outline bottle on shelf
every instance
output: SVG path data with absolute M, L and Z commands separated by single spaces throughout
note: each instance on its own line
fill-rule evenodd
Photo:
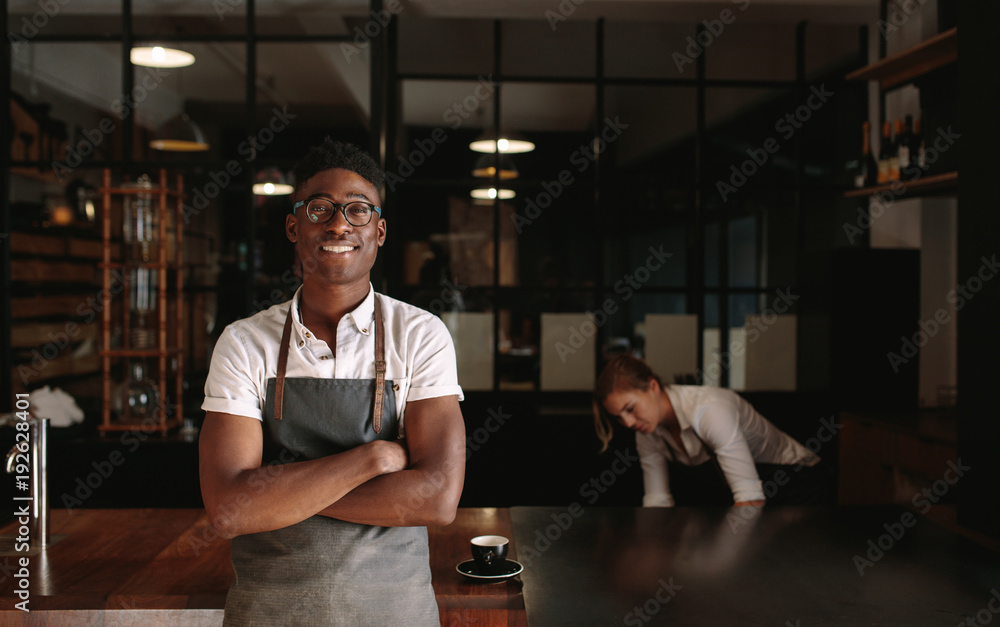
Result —
M 887 121 L 883 123 L 882 132 L 882 138 L 880 144 L 880 150 L 878 162 L 878 170 L 877 183 L 882 184 L 890 182 L 890 161 L 893 155 L 893 150 L 891 134 L 891 124 Z
M 911 153 L 911 146 L 912 142 L 911 137 L 913 133 L 912 128 L 912 116 L 908 114 L 905 118 L 905 124 L 897 120 L 897 136 L 896 140 L 899 163 L 899 180 L 906 180 L 912 176 L 912 170 L 910 169 L 912 156 Z
M 900 178 L 900 167 L 901 162 L 900 158 L 901 142 L 903 131 L 903 121 L 898 118 L 895 122 L 895 129 L 894 137 L 891 142 L 891 154 L 889 160 L 889 181 L 898 181 Z
M 858 188 L 874 186 L 877 182 L 878 178 L 878 167 L 871 150 L 870 134 L 871 130 L 871 125 L 869 121 L 865 121 L 863 124 L 861 155 L 856 166 L 855 172 L 854 185 Z
M 914 158 L 914 165 L 922 171 L 927 167 L 925 155 L 925 147 L 921 129 L 921 119 L 917 118 L 914 123 L 914 133 L 912 139 L 911 157 Z

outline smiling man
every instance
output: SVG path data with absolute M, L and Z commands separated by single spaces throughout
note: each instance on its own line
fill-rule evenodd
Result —
M 387 234 L 379 196 L 385 176 L 369 155 L 354 147 L 328 138 L 295 168 L 296 193 L 284 228 L 301 264 L 303 283 L 291 300 L 227 326 L 214 350 L 203 406 L 207 413 L 200 441 L 200 471 L 203 499 L 211 522 L 223 537 L 232 538 L 232 559 L 236 577 L 226 600 L 226 625 L 262 624 L 371 625 L 378 624 L 439 625 L 437 606 L 431 583 L 426 525 L 445 525 L 453 520 L 464 482 L 465 436 L 453 343 L 443 323 L 432 314 L 374 292 L 369 274 Z

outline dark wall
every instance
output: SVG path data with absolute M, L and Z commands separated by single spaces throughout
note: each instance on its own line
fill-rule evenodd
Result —
M 1000 244 L 1000 180 L 996 175 L 995 148 L 1000 140 L 1000 125 L 995 106 L 1000 99 L 1000 77 L 995 70 L 995 61 L 1000 55 L 1000 44 L 993 26 L 1000 20 L 1000 4 L 987 2 L 964 4 L 968 9 L 959 16 L 961 39 L 961 57 L 958 95 L 960 128 L 962 185 L 958 212 L 958 281 L 964 283 L 977 275 L 984 281 L 979 292 L 965 302 L 958 315 L 958 367 L 959 397 L 958 453 L 963 464 L 972 468 L 959 486 L 958 505 L 959 521 L 995 536 L 1000 535 L 1000 457 L 995 453 L 1000 437 L 1000 413 L 997 402 L 997 358 L 1000 353 L 1000 335 L 997 331 L 997 314 L 1000 310 L 1000 286 L 996 280 L 989 281 L 998 270 L 993 268 Z

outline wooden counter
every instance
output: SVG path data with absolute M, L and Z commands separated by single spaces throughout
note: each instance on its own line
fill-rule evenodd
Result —
M 47 625 L 221 625 L 226 593 L 233 578 L 228 542 L 215 537 L 203 510 L 189 509 L 66 510 L 53 509 L 50 520 L 51 534 L 65 537 L 41 553 L 29 556 L 29 615 L 17 609 L 15 591 L 21 579 L 16 577 L 19 556 L 0 556 L 0 624 Z M 496 533 L 512 539 L 511 557 L 517 559 L 508 510 L 488 508 L 462 508 L 452 526 L 429 529 L 432 574 L 443 625 L 475 624 L 489 626 L 526 625 L 520 581 L 516 578 L 507 582 L 485 585 L 467 581 L 454 567 L 469 556 L 468 540 L 476 535 Z M 13 534 L 14 525 L 7 525 L 0 534 Z

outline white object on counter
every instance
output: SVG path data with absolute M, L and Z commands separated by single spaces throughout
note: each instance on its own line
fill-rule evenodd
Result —
M 29 393 L 30 412 L 35 416 L 41 418 L 48 418 L 51 427 L 66 427 L 82 422 L 84 418 L 84 413 L 73 397 L 60 388 L 52 389 L 47 385 Z

